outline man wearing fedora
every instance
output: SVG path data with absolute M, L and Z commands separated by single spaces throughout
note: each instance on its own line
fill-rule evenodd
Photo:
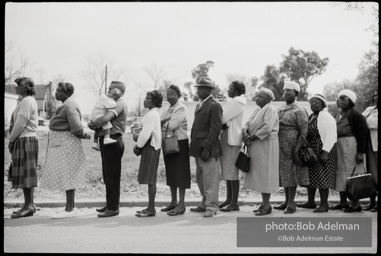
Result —
M 200 99 L 200 103 L 196 107 L 194 120 L 191 132 L 191 140 L 189 152 L 189 155 L 195 157 L 196 167 L 196 177 L 199 189 L 202 196 L 202 200 L 196 208 L 191 208 L 191 212 L 204 212 L 204 217 L 213 217 L 218 210 L 219 176 L 219 171 L 220 167 L 219 162 L 219 158 L 222 154 L 222 151 L 219 136 L 222 129 L 222 115 L 223 111 L 221 105 L 213 98 L 212 91 L 215 87 L 212 83 L 211 79 L 207 77 L 201 77 L 196 82 L 197 94 Z

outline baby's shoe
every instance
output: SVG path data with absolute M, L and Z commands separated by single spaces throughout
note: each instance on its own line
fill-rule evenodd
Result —
M 99 151 L 100 151 L 100 147 L 98 143 L 94 143 L 92 147 L 92 149 Z
M 104 138 L 104 144 L 110 144 L 118 142 L 117 141 L 113 139 L 109 138 Z

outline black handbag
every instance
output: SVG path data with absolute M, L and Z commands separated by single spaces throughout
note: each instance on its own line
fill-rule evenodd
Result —
M 375 194 L 377 190 L 375 185 L 372 180 L 371 173 L 367 174 L 365 173 L 361 175 L 355 176 L 353 176 L 357 166 L 356 166 L 353 171 L 351 177 L 347 177 L 347 195 L 350 200 L 357 200 L 370 197 L 370 196 L 375 195 Z
M 166 133 L 164 138 L 162 144 L 164 155 L 166 155 L 178 153 L 180 152 L 180 149 L 177 136 L 175 135 L 174 134 L 175 131 L 173 131 L 173 135 L 168 135 L 167 136 L 169 123 L 168 122 Z
M 235 166 L 243 172 L 248 173 L 250 169 L 250 160 L 251 160 L 248 153 L 248 146 L 245 144 L 242 148 L 240 152 L 236 161 Z
M 303 135 L 301 135 L 302 137 L 305 141 L 305 145 L 302 146 L 299 152 L 299 158 L 303 165 L 305 165 L 311 167 L 315 165 L 318 161 L 318 158 L 311 147 L 309 145 L 306 139 Z

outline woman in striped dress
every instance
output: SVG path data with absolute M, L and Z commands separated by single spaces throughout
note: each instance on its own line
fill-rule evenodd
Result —
M 55 95 L 56 99 L 63 103 L 57 110 L 55 114 L 50 121 L 49 127 L 48 142 L 46 161 L 43 170 L 43 175 L 40 186 L 52 190 L 61 191 L 66 193 L 66 205 L 65 209 L 56 213 L 52 218 L 66 218 L 73 217 L 78 213 L 74 203 L 75 189 L 85 185 L 86 165 L 85 160 L 85 156 L 80 139 L 91 139 L 90 135 L 84 132 L 81 120 L 81 113 L 78 104 L 73 100 L 72 96 L 74 92 L 74 85 L 62 82 L 58 84 Z
M 24 196 L 24 206 L 19 210 L 15 212 L 10 216 L 13 218 L 18 218 L 31 216 L 35 213 L 36 209 L 34 205 L 33 197 L 34 187 L 37 187 L 37 178 L 38 148 L 38 140 L 36 132 L 38 124 L 38 107 L 35 98 L 32 96 L 35 95 L 35 86 L 33 80 L 27 77 L 16 78 L 15 82 L 17 83 L 16 91 L 22 98 L 12 115 L 12 118 L 14 122 L 10 133 L 8 149 L 12 155 L 12 188 L 22 188 Z

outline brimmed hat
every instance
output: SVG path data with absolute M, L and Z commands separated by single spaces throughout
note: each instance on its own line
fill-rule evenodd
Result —
M 196 84 L 195 87 L 206 87 L 213 88 L 214 90 L 215 86 L 213 84 L 212 80 L 210 78 L 206 77 L 200 77 L 200 78 L 196 80 Z

